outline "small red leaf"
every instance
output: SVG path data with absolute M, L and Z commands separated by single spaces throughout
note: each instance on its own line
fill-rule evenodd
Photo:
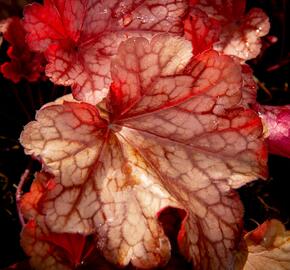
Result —
M 43 173 L 37 173 L 33 182 L 30 188 L 30 192 L 24 194 L 22 198 L 21 197 L 20 205 L 21 211 L 23 215 L 27 220 L 34 219 L 36 215 L 40 212 L 41 212 L 40 205 L 40 201 L 42 198 L 46 190 L 46 188 L 50 188 L 52 182 L 54 181 L 52 176 L 46 173 L 42 172 Z
M 75 269 L 79 266 L 84 263 L 86 259 L 95 248 L 85 235 L 75 234 L 58 234 L 50 232 L 43 224 L 41 228 L 34 220 L 30 220 L 24 227 L 21 233 L 21 244 L 27 255 L 31 256 L 30 263 L 34 269 L 44 270 L 49 269 L 70 270 Z M 40 220 L 39 214 L 37 218 Z
M 10 46 L 6 54 L 11 58 L 11 62 L 6 62 L 0 66 L 0 70 L 5 78 L 12 80 L 14 83 L 18 83 L 21 79 L 25 79 L 32 82 L 38 80 L 44 70 L 44 59 L 42 54 L 36 53 L 31 52 L 26 44 L 25 39 L 25 32 L 22 23 L 19 18 L 14 17 L 7 20 L 4 31 L 4 39 L 10 43 Z

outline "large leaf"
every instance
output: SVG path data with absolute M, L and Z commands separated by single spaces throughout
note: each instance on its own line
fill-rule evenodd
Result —
M 220 1 L 212 0 L 200 0 L 197 4 L 193 0 L 192 8 L 192 12 L 196 12 L 196 9 L 201 10 L 207 14 L 212 21 L 214 19 L 220 22 L 220 25 L 222 30 L 219 36 L 219 41 L 214 44 L 214 49 L 222 52 L 228 55 L 232 55 L 238 57 L 243 61 L 254 58 L 259 54 L 261 47 L 261 42 L 260 38 L 264 36 L 268 33 L 270 26 L 268 17 L 261 9 L 255 8 L 251 9 L 248 13 L 244 15 L 245 7 L 245 0 L 239 0 L 235 1 L 231 0 L 224 0 Z M 194 26 L 194 20 L 192 23 L 192 28 L 198 28 L 197 21 Z M 196 34 L 192 34 L 192 35 L 193 42 Z M 208 18 L 204 18 L 203 21 L 209 20 Z
M 61 104 L 46 106 L 37 113 L 36 120 L 27 125 L 21 136 L 21 142 L 25 148 L 25 152 L 41 159 L 45 169 L 55 176 L 56 186 L 47 192 L 42 203 L 46 226 L 57 233 L 95 233 L 96 244 L 108 260 L 120 265 L 131 263 L 137 267 L 148 268 L 166 263 L 170 256 L 170 243 L 156 215 L 164 208 L 173 207 L 186 212 L 178 237 L 179 245 L 183 254 L 194 263 L 196 269 L 225 269 L 233 264 L 233 251 L 238 245 L 241 229 L 242 207 L 237 194 L 231 190 L 259 177 L 266 177 L 266 151 L 261 137 L 262 129 L 260 118 L 252 111 L 240 107 L 242 78 L 240 65 L 227 56 L 221 56 L 212 50 L 196 57 L 190 62 L 192 48 L 189 42 L 181 38 L 159 35 L 149 41 L 144 38 L 133 38 L 121 44 L 117 57 L 113 59 L 111 71 L 113 82 L 107 102 L 108 114 L 102 110 L 100 115 L 97 108 L 85 103 L 65 102 Z
M 109 86 L 110 80 L 110 57 L 115 54 L 120 42 L 131 36 L 139 35 L 144 36 L 151 36 L 156 33 L 165 32 L 181 35 L 183 33 L 182 18 L 185 14 L 188 4 L 186 0 L 168 0 L 164 1 L 152 0 L 141 1 L 137 0 L 128 0 L 124 1 L 110 0 L 101 1 L 97 0 L 62 0 L 45 0 L 44 5 L 34 4 L 25 8 L 25 27 L 28 33 L 27 41 L 33 50 L 45 52 L 49 63 L 46 68 L 46 73 L 54 83 L 73 86 L 75 96 L 79 99 L 95 104 L 106 94 L 104 88 Z

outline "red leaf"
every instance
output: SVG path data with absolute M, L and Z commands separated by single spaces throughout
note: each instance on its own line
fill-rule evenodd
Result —
M 46 74 L 54 83 L 73 86 L 74 94 L 78 99 L 94 104 L 101 100 L 106 93 L 98 93 L 108 87 L 111 81 L 110 74 L 110 57 L 115 54 L 120 42 L 131 36 L 151 36 L 160 32 L 167 32 L 180 35 L 183 31 L 182 19 L 187 9 L 188 4 L 186 0 L 147 1 L 133 0 L 120 1 L 114 0 L 88 0 L 82 1 L 68 0 L 64 1 L 58 0 L 53 1 L 45 0 L 44 5 L 34 4 L 25 8 L 25 28 L 28 32 L 27 41 L 33 50 L 45 52 L 49 63 L 46 68 Z
M 46 173 L 42 172 L 43 173 L 37 173 L 33 182 L 30 189 L 30 192 L 25 194 L 24 195 L 21 199 L 20 204 L 21 211 L 25 219 L 30 220 L 30 219 L 34 219 L 39 212 L 41 212 L 40 205 L 40 200 L 42 199 L 44 192 L 45 194 L 46 189 L 50 189 L 51 183 L 55 181 L 54 180 L 52 176 Z
M 45 226 L 40 227 L 35 220 L 30 220 L 24 227 L 21 234 L 21 244 L 24 250 L 31 258 L 30 263 L 32 267 L 39 270 L 46 269 L 52 269 L 67 270 L 74 269 L 83 263 L 86 258 L 93 250 L 92 243 L 88 244 L 88 240 L 85 235 L 75 234 L 58 234 L 50 232 Z
M 4 35 L 4 39 L 10 43 L 10 46 L 7 53 L 11 60 L 11 62 L 6 62 L 0 66 L 0 70 L 5 78 L 12 80 L 14 83 L 18 83 L 21 79 L 25 79 L 31 82 L 38 80 L 44 70 L 44 60 L 42 55 L 38 53 L 34 53 L 30 51 L 25 42 L 25 32 L 22 23 L 19 18 L 15 17 L 9 19 L 5 28 Z
M 233 264 L 233 253 L 239 241 L 241 228 L 242 208 L 238 197 L 232 188 L 236 188 L 259 177 L 266 177 L 266 165 L 265 146 L 262 139 L 262 126 L 259 118 L 253 111 L 240 108 L 242 80 L 240 64 L 230 58 L 211 51 L 199 55 L 190 61 L 192 49 L 189 42 L 183 39 L 166 35 L 157 35 L 150 41 L 144 38 L 132 38 L 121 44 L 117 56 L 112 61 L 112 77 L 114 82 L 107 100 L 108 113 L 99 113 L 95 106 L 83 103 L 68 102 L 44 107 L 38 113 L 35 121 L 27 125 L 21 136 L 21 142 L 25 148 L 25 152 L 41 158 L 46 169 L 55 175 L 56 187 L 46 193 L 43 203 L 44 222 L 52 230 L 59 233 L 95 233 L 96 246 L 109 261 L 122 266 L 130 262 L 137 267 L 147 268 L 165 265 L 170 256 L 170 243 L 158 220 L 157 213 L 168 206 L 186 212 L 178 238 L 181 250 L 188 259 L 193 261 L 195 269 L 225 269 Z

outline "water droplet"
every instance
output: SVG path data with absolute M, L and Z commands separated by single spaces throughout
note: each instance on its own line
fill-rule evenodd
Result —
M 143 15 L 144 16 L 137 16 L 137 18 L 140 22 L 141 20 L 141 23 L 145 24 L 143 23 L 149 23 L 153 20 L 151 19 L 147 16 Z
M 256 33 L 258 34 L 262 31 L 262 27 L 260 27 L 256 29 Z
M 216 119 L 212 121 L 212 128 L 215 129 L 216 129 L 218 125 L 218 121 Z

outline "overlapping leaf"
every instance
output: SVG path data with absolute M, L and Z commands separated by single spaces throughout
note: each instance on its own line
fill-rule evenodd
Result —
M 170 256 L 170 243 L 157 218 L 157 212 L 166 207 L 182 208 L 186 213 L 178 238 L 181 251 L 188 259 L 193 261 L 195 269 L 225 269 L 233 264 L 233 251 L 236 247 L 241 231 L 242 208 L 237 194 L 232 190 L 258 177 L 266 177 L 266 155 L 264 143 L 261 138 L 262 126 L 259 118 L 253 111 L 240 108 L 242 80 L 240 65 L 227 56 L 222 56 L 212 50 L 199 55 L 190 61 L 192 49 L 190 43 L 181 38 L 159 35 L 149 41 L 144 38 L 133 38 L 121 44 L 111 69 L 113 82 L 107 102 L 108 113 L 100 112 L 93 106 L 85 103 L 66 102 L 45 107 L 38 112 L 36 120 L 27 125 L 20 138 L 26 152 L 43 160 L 44 168 L 55 176 L 56 186 L 48 191 L 42 203 L 46 226 L 57 233 L 95 233 L 97 246 L 108 260 L 120 265 L 132 264 L 139 267 L 148 268 L 165 264 Z
M 187 0 L 161 1 L 153 0 L 139 1 L 141 0 L 112 1 L 88 0 L 82 1 L 68 0 L 64 1 L 56 0 L 52 1 L 46 0 L 43 5 L 35 4 L 25 8 L 25 27 L 28 33 L 27 41 L 33 50 L 45 52 L 49 63 L 46 68 L 46 74 L 54 83 L 73 86 L 75 96 L 84 101 L 95 103 L 100 100 L 106 93 L 104 88 L 108 88 L 110 81 L 110 57 L 115 54 L 120 42 L 131 36 L 151 36 L 156 33 L 165 32 L 182 35 L 183 31 L 182 19 L 188 7 Z
M 210 18 L 203 18 L 204 22 L 214 19 L 219 22 L 222 30 L 219 36 L 219 41 L 214 43 L 214 49 L 222 52 L 228 55 L 232 55 L 237 57 L 244 61 L 254 58 L 259 54 L 261 47 L 261 42 L 260 38 L 264 36 L 268 33 L 270 27 L 269 20 L 265 13 L 261 9 L 255 8 L 252 9 L 244 16 L 245 8 L 245 0 L 232 1 L 224 0 L 220 1 L 212 0 L 201 0 L 196 3 L 196 1 L 192 1 L 192 12 L 196 12 L 196 9 L 201 10 L 207 14 Z M 193 20 L 192 22 L 192 28 L 198 27 Z M 194 40 L 194 34 L 192 34 Z

